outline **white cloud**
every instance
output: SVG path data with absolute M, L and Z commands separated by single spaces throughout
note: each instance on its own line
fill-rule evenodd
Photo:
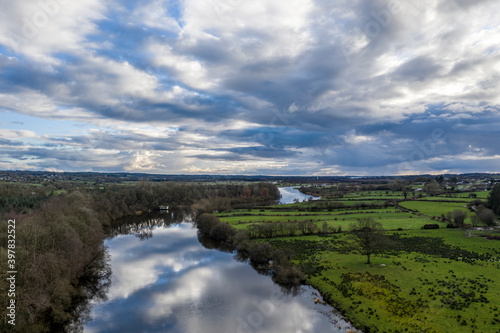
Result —
M 33 138 L 37 137 L 37 135 L 34 131 L 28 130 L 18 130 L 0 129 L 0 136 L 1 138 L 15 140 L 27 138 Z
M 346 143 L 354 145 L 357 145 L 374 141 L 376 138 L 371 136 L 363 135 L 357 135 L 355 130 L 351 130 L 345 135 L 343 137 Z
M 21 1 L 1 1 L 3 16 L 0 22 L 0 43 L 9 47 L 21 54 L 43 64 L 50 66 L 56 66 L 61 64 L 60 60 L 56 58 L 53 54 L 66 51 L 75 51 L 89 45 L 86 36 L 97 31 L 94 21 L 105 18 L 106 3 L 98 0 L 81 1 L 55 0 L 46 1 L 28 0 Z
M 175 2 L 170 0 L 157 0 L 159 1 L 142 2 L 138 3 L 131 16 L 134 22 L 139 25 L 144 25 L 148 27 L 161 29 L 169 31 L 180 32 L 181 28 L 177 20 L 168 13 L 169 6 L 175 5 Z
M 281 1 L 154 0 L 127 4 L 117 1 L 28 0 L 13 2 L 0 0 L 3 10 L 0 17 L 0 109 L 8 120 L 23 114 L 46 119 L 75 121 L 82 124 L 82 129 L 59 140 L 41 135 L 41 130 L 31 124 L 24 127 L 9 125 L 9 130 L 29 130 L 32 137 L 22 137 L 24 156 L 14 155 L 18 147 L 3 145 L 2 151 L 13 165 L 60 169 L 71 168 L 158 172 L 257 173 L 293 170 L 334 173 L 386 171 L 383 167 L 363 168 L 359 158 L 365 146 L 377 143 L 381 156 L 392 157 L 395 141 L 399 154 L 408 155 L 413 149 L 409 143 L 422 137 L 413 127 L 451 124 L 449 131 L 464 129 L 473 147 L 485 147 L 481 133 L 497 124 L 500 107 L 500 50 L 498 46 L 500 2 L 492 1 L 472 2 L 466 5 L 452 0 L 410 2 L 318 1 L 303 0 Z M 467 146 L 447 142 L 445 154 L 456 157 L 468 150 Z M 342 144 L 348 144 L 355 165 L 346 160 L 342 164 L 329 157 L 345 155 Z M 276 156 L 262 154 L 250 146 L 277 151 Z M 74 162 L 66 162 L 70 150 L 79 157 Z M 395 125 L 404 126 L 409 135 L 393 129 Z M 262 141 L 266 128 L 277 129 Z M 387 127 L 393 134 L 389 139 L 381 134 Z M 486 150 L 493 156 L 499 152 L 488 146 Z M 287 118 L 277 120 L 276 110 Z M 44 143 L 60 145 L 48 149 Z M 173 162 L 169 154 L 179 152 Z M 88 131 L 98 126 L 100 132 Z M 31 155 L 29 162 L 21 160 Z
M 157 43 L 153 43 L 148 46 L 149 52 L 154 55 L 154 64 L 157 66 L 164 66 L 170 71 L 184 84 L 196 89 L 208 89 L 215 86 L 216 83 L 211 81 L 207 76 L 207 70 L 202 63 L 187 56 L 177 55 L 173 52 L 173 48 L 170 46 Z

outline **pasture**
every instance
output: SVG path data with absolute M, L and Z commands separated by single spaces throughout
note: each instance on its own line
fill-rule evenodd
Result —
M 273 237 L 263 239 L 277 248 L 292 248 L 295 252 L 294 262 L 308 275 L 308 283 L 318 289 L 326 300 L 351 320 L 355 326 L 367 332 L 500 332 L 500 289 L 496 287 L 500 282 L 500 241 L 485 239 L 485 234 L 500 235 L 499 230 L 477 230 L 469 227 L 458 229 L 447 229 L 446 223 L 433 218 L 458 209 L 467 212 L 468 216 L 474 214 L 465 207 L 473 198 L 460 193 L 455 197 L 423 197 L 405 201 L 401 192 L 372 191 L 350 194 L 340 198 L 262 207 L 250 210 L 237 210 L 215 214 L 223 221 L 243 231 L 256 225 L 271 225 L 276 226 L 309 222 L 316 226 L 314 232 L 299 229 L 293 237 L 276 232 Z M 371 264 L 367 266 L 365 258 L 350 247 L 348 229 L 350 224 L 365 216 L 381 223 L 391 241 L 388 247 L 372 257 Z M 422 230 L 424 224 L 438 224 L 440 229 Z M 395 199 L 402 200 L 395 206 L 384 206 L 385 201 Z M 477 198 L 485 198 L 484 192 L 479 192 Z M 336 208 L 334 202 L 343 204 Z M 471 223 L 468 217 L 464 223 Z

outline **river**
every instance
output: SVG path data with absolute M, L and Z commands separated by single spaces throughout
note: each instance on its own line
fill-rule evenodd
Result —
M 320 199 L 320 197 L 309 195 L 304 194 L 299 191 L 293 187 L 282 187 L 278 188 L 280 189 L 281 198 L 279 204 L 284 204 L 293 203 L 295 199 L 296 200 L 300 202 L 304 201 L 312 200 L 316 200 Z
M 314 303 L 314 298 L 319 296 L 316 290 L 308 286 L 302 286 L 295 294 L 287 291 L 273 282 L 270 276 L 259 274 L 249 263 L 236 260 L 234 253 L 211 248 L 209 242 L 202 245 L 189 215 L 181 211 L 175 211 L 156 216 L 132 217 L 115 226 L 105 243 L 109 250 L 112 273 L 111 284 L 107 293 L 107 300 L 94 304 L 90 315 L 92 319 L 84 325 L 84 332 L 163 332 L 214 333 L 235 332 L 239 333 L 312 332 L 343 332 L 352 327 L 333 311 L 331 306 Z

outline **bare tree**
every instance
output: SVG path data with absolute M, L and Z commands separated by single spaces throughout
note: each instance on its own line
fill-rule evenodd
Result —
M 423 192 L 424 192 L 429 196 L 434 196 L 440 194 L 442 191 L 442 189 L 438 182 L 436 180 L 432 180 L 432 181 L 425 184 L 423 188 Z
M 402 191 L 405 201 L 406 200 L 409 193 L 410 193 L 411 189 L 410 187 L 404 187 Z
M 456 209 L 452 212 L 453 222 L 455 227 L 462 227 L 464 224 L 464 222 L 468 215 L 467 214 L 465 211 Z
M 367 264 L 370 264 L 370 258 L 371 254 L 378 252 L 383 246 L 385 242 L 385 232 L 380 223 L 371 218 L 361 218 L 356 222 L 350 225 L 350 234 L 353 236 L 354 240 L 355 249 L 360 252 L 360 254 L 367 256 Z

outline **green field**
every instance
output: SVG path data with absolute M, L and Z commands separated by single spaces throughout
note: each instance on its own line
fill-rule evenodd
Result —
M 443 202 L 423 201 L 407 201 L 399 204 L 402 206 L 409 209 L 416 210 L 425 215 L 430 216 L 434 216 L 438 217 L 442 214 L 456 210 L 462 210 L 468 213 L 469 216 L 471 213 L 466 207 L 466 203 Z
M 366 265 L 358 253 L 343 254 L 333 251 L 323 251 L 314 255 L 312 259 L 317 265 L 325 267 L 315 276 L 310 277 L 310 283 L 328 297 L 336 307 L 343 310 L 358 328 L 370 327 L 370 331 L 391 332 L 498 332 L 500 321 L 500 290 L 496 288 L 500 274 L 500 266 L 499 262 L 477 261 L 473 264 L 418 252 L 402 253 L 398 255 L 382 255 L 372 258 L 372 265 Z M 457 242 L 470 251 L 476 250 L 480 253 L 495 253 L 499 257 L 499 246 L 493 241 L 488 241 L 478 237 L 469 237 L 460 230 L 446 230 L 426 231 L 415 230 L 404 235 L 408 237 L 418 236 L 442 238 L 448 244 L 458 246 Z M 349 288 L 342 290 L 342 284 L 346 284 L 345 275 L 358 278 L 350 282 Z
M 464 194 L 459 194 L 455 197 L 424 197 L 417 200 L 403 201 L 398 204 L 415 212 L 408 212 L 392 207 L 355 209 L 351 204 L 365 200 L 383 198 L 372 202 L 382 202 L 390 197 L 384 191 L 377 194 L 369 193 L 350 194 L 334 201 L 344 203 L 346 207 L 329 211 L 321 208 L 325 201 L 318 201 L 266 207 L 250 210 L 238 210 L 217 214 L 221 221 L 243 230 L 254 224 L 277 223 L 296 223 L 300 221 L 312 221 L 317 227 L 317 234 L 263 239 L 277 247 L 287 247 L 295 250 L 296 256 L 294 262 L 308 275 L 308 283 L 318 289 L 326 300 L 351 320 L 355 326 L 367 332 L 500 332 L 500 289 L 496 287 L 500 281 L 500 241 L 487 239 L 481 236 L 485 234 L 500 234 L 499 230 L 490 231 L 467 229 L 446 229 L 446 223 L 433 218 L 458 209 L 473 214 L 464 206 L 473 199 Z M 394 241 L 391 245 L 394 249 L 372 256 L 371 264 L 367 266 L 365 257 L 347 247 L 347 231 L 351 223 L 368 216 L 381 224 Z M 424 224 L 438 224 L 441 229 L 429 230 L 421 229 Z M 393 198 L 403 199 L 400 195 L 391 193 Z M 482 193 L 478 191 L 478 198 L 487 198 Z M 325 221 L 328 230 L 326 235 L 323 231 Z

